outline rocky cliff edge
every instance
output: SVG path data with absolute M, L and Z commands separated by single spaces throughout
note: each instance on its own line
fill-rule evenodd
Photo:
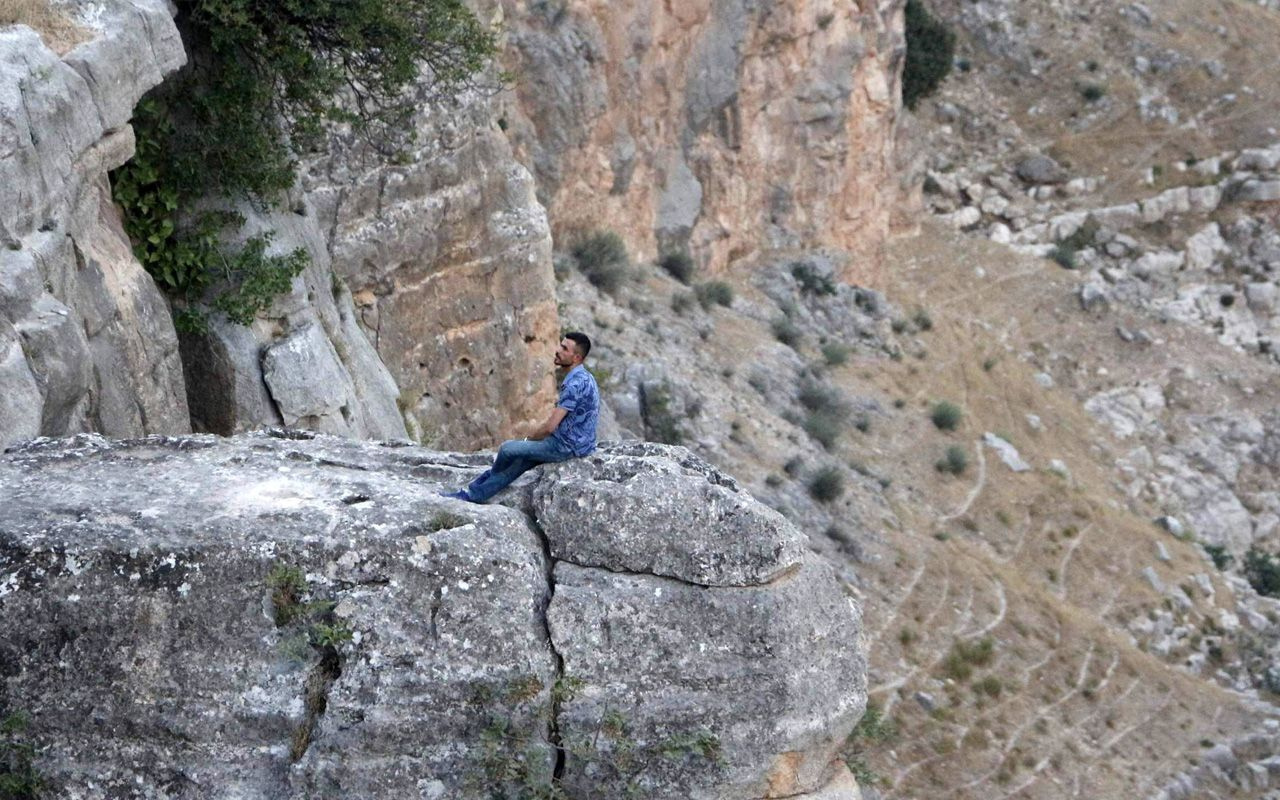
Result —
M 606 446 L 592 456 L 547 468 L 508 495 L 510 505 L 472 506 L 438 496 L 478 472 L 485 458 L 279 430 L 231 438 L 195 436 L 112 442 L 96 435 L 30 442 L 0 456 L 7 508 L 0 524 L 0 709 L 26 712 L 38 767 L 64 797 L 534 797 L 558 782 L 568 797 L 725 798 L 858 797 L 857 785 L 834 756 L 866 703 L 859 609 L 797 529 L 683 448 L 636 443 Z

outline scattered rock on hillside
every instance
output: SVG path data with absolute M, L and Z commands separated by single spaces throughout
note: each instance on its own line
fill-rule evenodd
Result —
M 1069 178 L 1068 173 L 1053 159 L 1040 153 L 1025 158 L 1016 165 L 1015 171 L 1019 178 L 1031 185 L 1046 185 L 1063 183 Z

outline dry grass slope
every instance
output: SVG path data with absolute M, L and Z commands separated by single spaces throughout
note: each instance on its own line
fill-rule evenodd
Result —
M 53 5 L 47 0 L 0 0 L 0 27 L 15 25 L 25 25 L 36 31 L 42 38 L 50 49 L 61 55 L 69 51 L 77 45 L 91 38 L 90 33 L 70 19 L 65 12 Z

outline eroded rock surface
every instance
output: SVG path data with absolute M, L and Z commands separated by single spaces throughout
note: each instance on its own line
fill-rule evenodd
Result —
M 480 91 L 427 100 L 412 122 L 418 139 L 397 164 L 388 164 L 361 139 L 335 135 L 327 152 L 304 166 L 302 185 L 334 275 L 350 291 L 351 315 L 399 388 L 396 399 L 413 438 L 439 446 L 461 447 L 490 446 L 517 433 L 520 425 L 541 420 L 555 399 L 550 364 L 560 334 L 546 212 L 535 197 L 532 176 L 514 159 L 510 145 L 495 123 L 491 100 Z
M 902 44 L 900 0 L 850 4 L 709 0 L 672 4 L 643 0 L 598 7 L 580 0 L 549 4 L 502 0 L 501 9 L 510 31 L 507 60 L 520 79 L 502 118 L 522 161 L 531 167 L 558 239 L 603 227 L 621 233 L 640 259 L 687 246 L 697 261 L 712 273 L 766 250 L 827 247 L 852 253 L 843 278 L 864 282 L 874 278 L 896 193 L 893 143 L 899 106 L 898 67 Z
M 535 515 L 548 535 L 552 557 L 577 564 L 673 577 L 682 581 L 705 586 L 743 586 L 763 584 L 799 568 L 807 549 L 806 538 L 781 515 L 754 499 L 729 478 L 686 451 L 640 442 L 614 446 L 604 453 L 570 461 L 553 469 L 555 480 L 542 481 L 534 492 Z
M 118 436 L 184 432 L 189 423 L 178 344 L 165 299 L 134 257 L 107 185 L 107 173 L 133 156 L 134 140 L 127 122 L 138 98 L 186 60 L 167 5 L 156 0 L 100 2 L 80 22 L 93 36 L 60 59 L 29 27 L 17 26 L 0 29 L 0 120 L 0 241 L 0 445 L 36 436 L 95 430 Z
M 436 494 L 473 476 L 486 460 L 393 444 L 360 443 L 311 433 L 274 431 L 225 439 L 202 435 L 112 442 L 95 435 L 22 444 L 0 458 L 7 510 L 0 524 L 0 706 L 26 711 L 41 770 L 67 799 L 136 796 L 282 798 L 528 796 L 558 775 L 572 797 L 735 798 L 814 795 L 851 800 L 858 790 L 833 757 L 866 702 L 858 609 L 822 560 L 802 550 L 792 570 L 717 589 L 637 571 L 604 550 L 599 567 L 556 560 L 549 545 L 587 517 L 557 519 L 520 510 L 527 496 L 513 492 L 514 506 L 472 506 Z M 731 489 L 733 482 L 678 447 L 602 448 L 592 467 L 602 473 L 633 472 L 632 490 L 646 498 Z M 721 522 L 725 568 L 768 541 L 764 510 L 743 494 L 737 515 Z M 534 474 L 535 497 L 559 497 L 584 461 Z M 685 518 L 653 519 L 652 549 L 664 548 Z

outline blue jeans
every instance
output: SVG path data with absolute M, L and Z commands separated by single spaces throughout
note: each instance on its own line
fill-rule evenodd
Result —
M 553 436 L 537 441 L 510 440 L 503 443 L 498 450 L 493 466 L 470 483 L 466 490 L 471 500 L 477 503 L 483 503 L 515 480 L 525 472 L 541 463 L 559 462 L 574 457 L 574 453 L 564 448 Z

